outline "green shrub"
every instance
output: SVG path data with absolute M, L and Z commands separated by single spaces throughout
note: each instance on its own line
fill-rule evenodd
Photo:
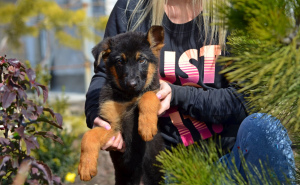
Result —
M 206 185 L 212 184 L 216 185 L 237 184 L 241 185 L 245 184 L 260 184 L 260 182 L 265 185 L 281 184 L 272 171 L 263 167 L 268 165 L 261 163 L 262 172 L 260 173 L 257 168 L 252 166 L 256 177 L 249 171 L 249 168 L 241 154 L 242 166 L 245 172 L 248 181 L 245 181 L 234 164 L 234 160 L 228 161 L 227 159 L 219 160 L 220 154 L 223 154 L 222 150 L 217 147 L 215 143 L 210 140 L 207 142 L 202 142 L 198 144 L 194 144 L 187 147 L 180 145 L 170 151 L 168 150 L 162 152 L 157 156 L 157 160 L 161 163 L 160 167 L 162 172 L 168 176 L 163 178 L 168 182 L 161 182 L 161 184 L 184 185 L 182 184 L 191 185 L 197 184 Z M 291 184 L 290 179 L 286 179 L 286 184 Z M 232 164 L 230 168 L 228 168 L 228 164 Z M 234 159 L 233 155 L 231 158 Z

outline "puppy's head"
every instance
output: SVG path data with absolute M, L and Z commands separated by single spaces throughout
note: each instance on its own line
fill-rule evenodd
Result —
M 147 34 L 142 33 L 138 32 L 129 32 L 118 35 L 114 37 L 107 38 L 95 47 L 92 52 L 96 60 L 99 61 L 97 57 L 101 57 L 105 63 L 107 76 L 108 76 L 109 83 L 120 90 L 126 93 L 138 93 L 149 86 L 152 82 L 156 74 L 157 76 L 158 59 L 160 51 L 163 46 L 164 36 L 164 32 L 162 26 L 152 26 L 149 30 Z

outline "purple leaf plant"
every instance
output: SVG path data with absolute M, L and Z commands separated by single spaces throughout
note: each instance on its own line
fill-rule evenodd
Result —
M 43 95 L 43 103 L 45 103 L 48 97 L 48 88 L 45 86 L 36 82 L 36 75 L 34 71 L 26 66 L 18 60 L 14 59 L 8 59 L 4 56 L 0 56 L 0 133 L 4 135 L 0 135 L 0 184 L 4 184 L 21 183 L 13 181 L 19 181 L 23 179 L 23 184 L 61 184 L 60 178 L 52 174 L 51 170 L 46 164 L 41 161 L 37 161 L 34 157 L 30 155 L 32 149 L 39 149 L 39 144 L 37 141 L 37 137 L 49 138 L 56 142 L 63 144 L 62 140 L 51 132 L 46 130 L 36 131 L 34 125 L 46 123 L 58 128 L 62 129 L 62 116 L 51 109 L 42 105 L 37 105 L 33 100 L 29 99 L 27 93 L 29 92 L 36 92 L 37 97 Z M 24 174 L 28 175 L 27 178 L 17 178 L 20 174 L 24 176 Z M 24 171 L 24 164 L 29 165 L 29 169 Z

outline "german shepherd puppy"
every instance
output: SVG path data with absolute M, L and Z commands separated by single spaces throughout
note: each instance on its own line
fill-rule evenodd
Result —
M 85 133 L 82 139 L 80 163 L 78 169 L 81 180 L 88 181 L 97 174 L 97 161 L 100 148 L 111 138 L 121 131 L 126 147 L 125 153 L 114 151 L 110 151 L 110 155 L 115 169 L 116 184 L 140 184 L 141 180 L 145 185 L 152 184 L 158 184 L 162 178 L 163 174 L 159 171 L 155 157 L 159 151 L 163 150 L 163 141 L 157 128 L 157 114 L 160 107 L 160 102 L 156 95 L 160 87 L 158 73 L 158 57 L 164 41 L 164 32 L 162 26 L 152 26 L 147 33 L 131 32 L 124 33 L 104 40 L 93 48 L 92 52 L 95 58 L 95 61 L 99 61 L 97 57 L 102 57 L 106 68 L 107 80 L 100 93 L 100 107 L 99 116 L 111 124 L 111 130 L 99 127 L 94 128 Z

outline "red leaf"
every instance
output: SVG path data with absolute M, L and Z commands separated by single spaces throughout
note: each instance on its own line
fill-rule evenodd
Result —
M 0 166 L 0 171 L 5 165 L 6 167 L 6 163 L 11 160 L 11 156 L 7 155 L 5 156 L 0 156 L 1 165 Z
M 21 64 L 19 60 L 15 59 L 7 59 L 7 62 L 11 65 L 17 68 L 20 68 L 21 66 Z
M 21 73 L 19 76 L 19 77 L 21 80 L 25 80 L 25 74 L 22 70 L 20 73 Z
M 34 120 L 35 120 L 39 117 L 34 113 L 36 112 L 34 112 L 29 109 L 30 110 L 22 109 L 21 111 L 22 113 L 25 117 L 26 118 L 31 121 Z
M 23 106 L 21 112 L 23 114 L 25 118 L 29 119 L 30 115 L 30 111 L 29 113 L 26 109 L 23 109 Z
M 9 145 L 10 144 L 10 140 L 2 137 L 0 137 L 0 144 L 3 145 Z
M 1 92 L 10 91 L 10 90 L 6 85 L 2 83 L 1 87 L 0 85 L 0 90 Z
M 46 118 L 41 117 L 36 120 L 39 122 L 45 122 L 50 124 L 58 128 L 62 129 L 62 127 L 54 122 L 54 121 L 49 120 Z
M 10 76 L 9 81 L 11 86 L 15 89 L 23 88 L 18 84 L 17 78 L 16 80 L 15 78 L 17 77 Z
M 43 110 L 49 112 L 52 116 L 53 118 L 55 115 L 55 114 L 53 110 L 49 108 L 43 108 Z
M 37 83 L 37 84 L 43 91 L 43 102 L 45 103 L 48 98 L 48 88 L 45 86 Z
M 38 131 L 40 132 L 35 132 L 35 135 L 38 135 L 43 136 L 43 137 L 52 139 L 52 140 L 57 142 L 63 145 L 63 141 L 60 139 L 62 138 L 60 138 L 52 133 L 53 132 L 47 131 L 49 132 L 43 131 Z
M 0 146 L 2 146 L 2 152 L 0 149 L 0 153 L 5 154 L 5 153 L 8 154 L 16 148 L 15 145 L 15 144 L 13 141 L 12 143 L 10 139 L 5 139 L 7 138 L 0 137 Z
M 15 99 L 16 98 L 16 94 L 15 92 L 5 91 L 4 95 L 2 99 L 2 107 L 4 108 L 8 108 Z
M 6 176 L 6 172 L 4 171 L 0 171 L 0 177 L 4 176 L 5 174 Z
M 36 111 L 38 115 L 41 115 L 43 112 L 43 107 L 41 106 L 36 106 Z
M 49 182 L 47 183 L 51 185 L 53 184 L 52 173 L 49 167 L 45 164 L 41 162 L 35 161 L 33 161 L 32 166 L 34 166 L 43 172 L 45 179 L 46 180 Z
M 62 116 L 58 113 L 55 113 L 55 117 L 57 122 L 60 126 L 62 126 L 63 120 Z
M 31 171 L 32 169 L 32 174 L 38 174 L 38 169 L 34 167 L 32 167 Z
M 20 99 L 25 98 L 23 99 L 27 99 L 27 95 L 24 90 L 19 88 L 18 91 L 18 95 Z
M 36 75 L 34 71 L 30 68 L 25 70 L 27 71 L 26 72 L 29 79 L 29 81 L 35 81 L 36 77 Z
M 19 135 L 21 138 L 24 138 L 24 133 L 25 127 L 23 126 L 21 126 L 15 129 L 15 130 Z
M 54 184 L 61 185 L 62 184 L 61 179 L 60 177 L 54 175 L 53 178 L 53 180 Z
M 35 81 L 30 81 L 31 88 L 32 87 L 34 87 L 36 90 L 39 97 L 40 95 L 40 90 L 38 86 L 36 85 Z
M 62 123 L 63 119 L 61 115 L 59 113 L 55 113 L 52 109 L 48 108 L 44 108 L 43 110 L 48 112 L 53 116 L 51 117 L 55 118 L 55 122 L 56 120 L 55 127 L 57 122 L 58 124 L 60 129 L 61 127 L 62 129 Z M 49 123 L 54 121 L 51 121 L 47 120 L 48 123 L 52 124 L 53 123 Z
M 21 74 L 19 69 L 17 67 L 15 70 L 14 77 L 19 77 L 20 75 Z
M 11 162 L 12 162 L 12 167 L 14 168 L 18 168 L 19 166 L 19 162 L 18 158 L 13 158 Z
M 26 137 L 24 140 L 26 144 L 27 154 L 28 155 L 29 155 L 32 149 L 40 148 L 39 147 L 39 145 L 37 141 L 37 138 L 33 136 L 29 136 L 31 137 Z

